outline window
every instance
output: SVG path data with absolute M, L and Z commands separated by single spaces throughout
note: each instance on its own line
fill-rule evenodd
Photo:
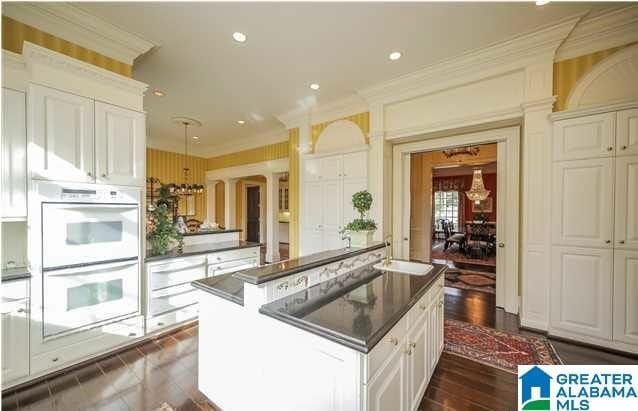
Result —
M 441 220 L 449 220 L 452 224 L 451 230 L 455 231 L 459 230 L 459 191 L 436 191 L 434 194 L 434 215 L 435 229 L 441 231 L 442 231 Z

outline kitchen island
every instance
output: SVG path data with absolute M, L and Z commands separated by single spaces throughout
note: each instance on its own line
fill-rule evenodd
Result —
M 276 410 L 416 410 L 443 348 L 443 275 L 446 266 L 435 264 L 426 275 L 410 275 L 375 269 L 374 265 L 383 259 L 385 252 L 382 243 L 366 248 L 350 248 L 315 254 L 297 259 L 193 282 L 193 286 L 199 289 L 200 314 L 199 329 L 199 390 L 224 411 L 253 409 Z

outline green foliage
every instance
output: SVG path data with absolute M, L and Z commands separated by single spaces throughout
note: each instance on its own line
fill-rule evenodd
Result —
M 363 231 L 376 230 L 377 227 L 375 221 L 365 216 L 370 209 L 373 201 L 372 195 L 366 190 L 353 194 L 352 199 L 353 208 L 359 212 L 360 217 L 355 219 L 344 227 L 343 231 Z
M 165 254 L 170 249 L 173 242 L 177 240 L 179 248 L 183 247 L 183 237 L 174 226 L 172 221 L 172 217 L 169 206 L 173 199 L 167 186 L 162 186 L 159 191 L 159 198 L 156 206 L 150 213 L 148 224 L 150 229 L 147 234 L 147 239 L 151 245 L 152 253 L 156 255 L 161 254 Z

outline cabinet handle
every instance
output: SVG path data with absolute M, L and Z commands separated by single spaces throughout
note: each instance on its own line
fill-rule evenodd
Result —
M 127 335 L 130 337 L 135 337 L 137 334 L 133 332 L 132 332 Z
M 621 244 L 625 244 L 625 240 L 620 240 L 619 243 Z
M 410 343 L 409 342 L 408 347 L 405 351 L 405 352 L 407 355 L 411 355 L 412 354 L 412 350 L 416 345 L 416 343 Z
M 625 145 L 621 146 L 621 150 L 626 150 L 627 148 L 627 146 L 623 146 Z
M 24 308 L 20 308 L 16 310 L 18 311 L 16 312 L 20 313 L 24 313 L 26 310 Z
M 52 362 L 56 362 L 60 359 L 58 357 L 54 357 L 53 359 L 52 357 Z
M 426 308 L 427 307 L 423 304 L 419 305 L 419 307 L 421 310 L 425 310 Z
M 499 242 L 501 243 L 498 243 L 498 247 L 503 248 L 505 247 L 505 244 L 503 242 Z
M 609 146 L 611 147 L 607 147 L 607 151 L 613 151 L 613 147 Z
M 102 178 L 107 178 L 107 174 L 104 173 L 102 174 L 101 175 Z
M 611 242 L 611 240 L 606 240 L 605 242 L 606 244 L 610 244 Z
M 91 172 L 87 172 L 87 176 L 92 176 L 92 173 Z
M 396 346 L 397 344 L 398 346 L 398 339 L 395 337 L 390 337 L 389 340 L 390 343 Z

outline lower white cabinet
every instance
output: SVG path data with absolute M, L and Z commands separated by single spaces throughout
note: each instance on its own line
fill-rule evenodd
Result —
M 402 320 L 388 333 L 384 341 L 378 343 L 367 357 L 368 373 L 371 378 L 365 387 L 367 410 L 372 411 L 394 410 L 399 411 L 413 411 L 417 410 L 430 380 L 438 363 L 443 347 L 444 310 L 443 305 L 443 280 L 441 277 L 408 313 L 406 321 Z
M 616 341 L 629 344 L 635 344 L 638 348 L 638 251 L 634 251 L 616 250 L 614 256 L 614 292 L 613 315 L 613 340 Z
M 14 380 L 27 376 L 29 372 L 29 311 L 28 286 L 29 280 L 18 280 L 14 281 L 2 283 L 1 327 L 2 325 L 2 377 L 3 385 Z

